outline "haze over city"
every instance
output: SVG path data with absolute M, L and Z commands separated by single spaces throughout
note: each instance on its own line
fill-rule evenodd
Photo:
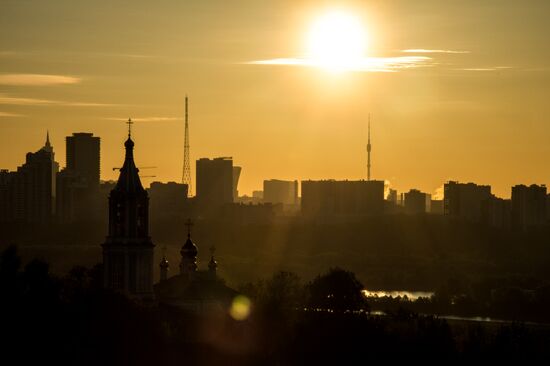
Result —
M 117 172 L 111 169 L 120 165 L 121 139 L 128 116 L 135 120 L 134 136 L 140 146 L 135 155 L 143 166 L 155 166 L 155 181 L 181 181 L 183 149 L 183 96 L 191 96 L 190 123 L 192 161 L 200 157 L 231 156 L 243 169 L 238 189 L 245 194 L 261 188 L 262 179 L 363 179 L 366 175 L 366 141 L 368 113 L 372 116 L 373 178 L 386 180 L 399 191 L 414 187 L 433 194 L 448 179 L 490 184 L 495 195 L 510 198 L 510 186 L 523 182 L 542 184 L 550 181 L 547 159 L 550 155 L 548 114 L 549 51 L 547 44 L 549 4 L 545 1 L 529 1 L 530 6 L 515 1 L 409 2 L 313 1 L 235 2 L 209 1 L 161 2 L 154 7 L 143 1 L 126 2 L 6 1 L 2 3 L 0 47 L 0 166 L 14 170 L 30 147 L 40 148 L 48 129 L 53 146 L 62 147 L 66 135 L 87 130 L 102 138 L 101 179 L 115 179 Z M 323 64 L 324 50 L 316 50 L 312 34 L 325 14 L 340 14 L 360 31 L 361 48 L 336 49 L 358 59 L 336 71 Z M 64 166 L 64 152 L 58 147 L 57 158 Z
M 17 359 L 19 364 L 90 365 L 334 365 L 384 361 L 448 364 L 537 363 L 550 357 L 550 168 L 550 93 L 549 0 L 472 0 L 316 1 L 188 0 L 130 1 L 0 0 L 0 361 Z

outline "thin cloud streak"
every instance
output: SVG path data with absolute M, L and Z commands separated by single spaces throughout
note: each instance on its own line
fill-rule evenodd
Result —
M 19 86 L 45 86 L 56 85 L 73 84 L 80 83 L 81 79 L 76 77 L 60 75 L 32 74 L 0 74 L 0 85 Z
M 0 111 L 0 118 L 5 117 L 24 117 L 24 115 L 20 114 L 4 112 Z
M 498 66 L 494 67 L 490 67 L 470 68 L 465 68 L 455 69 L 453 70 L 462 71 L 499 71 L 503 70 L 512 69 L 512 67 L 508 66 Z
M 406 50 L 401 50 L 402 53 L 436 53 L 457 54 L 466 54 L 470 53 L 470 51 L 458 50 L 451 50 L 431 49 L 404 49 Z
M 116 104 L 110 104 L 87 102 L 77 102 L 61 101 L 30 98 L 11 97 L 6 95 L 0 94 L 0 104 L 9 105 L 41 106 L 61 106 L 84 107 L 101 107 L 116 106 Z
M 402 56 L 400 57 L 367 57 L 345 65 L 336 67 L 336 69 L 346 71 L 369 72 L 396 72 L 403 69 L 434 66 L 431 62 L 432 58 L 425 56 Z M 329 68 L 332 66 L 316 60 L 305 58 L 275 58 L 277 59 L 262 60 L 246 62 L 246 64 L 259 65 L 275 65 L 298 66 L 306 67 Z

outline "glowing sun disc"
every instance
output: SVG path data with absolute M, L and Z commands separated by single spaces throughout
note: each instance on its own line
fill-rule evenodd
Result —
M 341 70 L 350 69 L 361 62 L 365 55 L 366 43 L 366 35 L 362 25 L 358 17 L 342 12 L 331 12 L 317 19 L 313 24 L 310 30 L 308 38 L 308 58 L 321 67 L 333 70 Z

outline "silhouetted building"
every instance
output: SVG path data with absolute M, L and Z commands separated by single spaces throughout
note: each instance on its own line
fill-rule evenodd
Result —
M 95 189 L 99 186 L 100 180 L 100 137 L 93 137 L 93 133 L 73 133 L 73 136 L 66 136 L 66 168 L 81 176 L 88 187 Z
M 78 173 L 72 170 L 66 168 L 57 174 L 57 185 L 56 208 L 56 213 L 58 221 L 64 223 L 82 220 L 90 219 L 93 205 L 98 201 L 94 201 L 92 192 L 90 192 L 89 185 L 86 179 Z
M 251 196 L 246 195 L 240 196 L 238 198 L 237 203 L 250 204 L 259 204 L 263 203 L 263 191 L 253 191 Z
M 291 206 L 298 204 L 298 181 L 288 181 L 272 179 L 273 180 L 264 180 L 263 185 L 263 203 L 281 204 Z
M 180 251 L 181 259 L 179 266 L 179 274 L 168 278 L 169 264 L 164 256 L 159 264 L 160 270 L 160 282 L 154 285 L 156 297 L 159 303 L 168 305 L 188 311 L 200 313 L 218 312 L 225 314 L 238 292 L 226 286 L 223 280 L 218 276 L 217 271 L 218 264 L 214 257 L 214 248 L 211 248 L 211 252 L 210 259 L 208 263 L 208 269 L 204 270 L 198 270 L 197 262 L 198 248 L 191 239 L 190 229 L 186 240 Z M 189 227 L 192 224 L 188 222 Z
M 500 228 L 509 227 L 511 220 L 511 201 L 496 197 L 497 196 L 492 195 L 491 198 L 482 202 L 482 221 L 487 225 L 494 227 Z
M 303 215 L 378 215 L 383 213 L 384 209 L 384 181 L 378 181 L 374 180 L 368 181 L 346 181 L 324 180 L 322 181 L 302 181 L 302 190 L 301 207 Z
M 26 162 L 14 172 L 3 171 L 0 180 L 0 202 L 4 201 L 6 206 L 0 210 L 0 219 L 3 221 L 17 221 L 22 222 L 45 223 L 51 222 L 55 214 L 56 186 L 56 176 L 59 166 L 55 159 L 55 154 L 49 140 L 49 134 L 48 132 L 45 145 L 38 151 L 34 153 L 29 152 L 26 156 Z
M 514 227 L 525 229 L 529 227 L 544 225 L 546 222 L 547 209 L 546 205 L 547 193 L 547 189 L 545 185 L 533 185 L 528 186 L 522 185 L 517 185 L 512 187 L 512 220 Z
M 61 222 L 85 221 L 98 220 L 101 211 L 99 204 L 101 201 L 99 193 L 100 175 L 100 137 L 94 137 L 92 133 L 73 133 L 73 136 L 66 136 L 66 156 L 67 166 L 58 174 L 57 197 L 57 219 Z
M 120 174 L 117 184 L 110 194 L 109 199 L 109 222 L 108 235 L 103 247 L 104 286 L 109 289 L 123 293 L 133 298 L 148 300 L 153 298 L 153 252 L 154 246 L 149 235 L 148 209 L 149 201 L 148 195 L 141 183 L 133 156 L 134 142 L 130 139 L 130 133 L 124 145 L 126 150 L 124 165 L 120 170 Z
M 398 197 L 397 190 L 393 189 L 389 189 L 389 192 L 387 197 L 386 200 L 391 203 L 395 205 L 397 205 L 398 201 Z
M 466 183 L 466 184 L 453 181 L 450 181 L 444 184 L 444 214 L 448 216 L 462 218 L 474 222 L 480 222 L 482 218 L 482 206 L 483 202 L 491 199 L 491 187 L 487 185 L 477 185 L 473 183 Z
M 223 205 L 220 212 L 220 219 L 236 224 L 244 225 L 248 224 L 269 223 L 275 218 L 275 216 L 283 214 L 283 204 L 257 203 L 250 202 L 248 203 L 236 203 Z
M 197 198 L 199 202 L 203 207 L 214 208 L 219 208 L 224 204 L 233 202 L 234 187 L 233 168 L 233 163 L 231 158 L 216 158 L 214 159 L 202 158 L 196 161 L 196 172 Z
M 431 200 L 430 209 L 430 213 L 439 215 L 443 215 L 444 213 L 444 207 L 443 200 L 437 200 L 433 199 Z
M 13 191 L 14 186 L 13 183 L 15 178 L 16 172 L 9 172 L 8 170 L 2 169 L 0 172 L 0 222 L 9 222 L 14 220 L 14 205 L 15 197 Z
M 431 200 L 431 195 L 426 193 L 421 192 L 415 189 L 411 189 L 406 193 L 404 195 L 404 203 L 405 211 L 410 214 L 414 214 L 430 212 Z
M 182 217 L 184 214 L 188 200 L 188 188 L 187 184 L 183 184 L 172 182 L 165 183 L 157 182 L 153 182 L 148 190 L 150 201 L 150 211 L 152 220 L 156 220 L 169 217 Z
M 239 196 L 238 191 L 238 185 L 240 176 L 242 169 L 242 167 L 237 166 L 233 166 L 233 171 L 232 175 L 233 183 L 233 202 L 236 202 Z

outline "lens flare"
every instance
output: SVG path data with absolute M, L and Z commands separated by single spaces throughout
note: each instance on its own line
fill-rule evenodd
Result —
M 250 314 L 251 306 L 251 302 L 247 297 L 242 295 L 237 295 L 233 300 L 231 307 L 229 311 L 231 317 L 236 320 L 241 321 L 247 319 Z

